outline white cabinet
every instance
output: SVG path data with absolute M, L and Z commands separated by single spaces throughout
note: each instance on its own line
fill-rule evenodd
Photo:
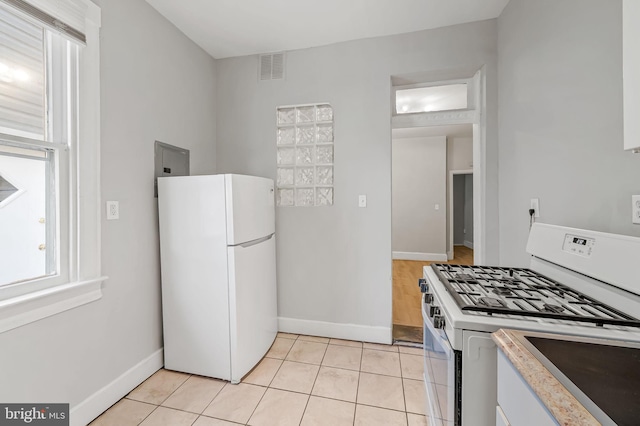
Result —
M 624 150 L 636 150 L 640 149 L 640 1 L 636 0 L 623 0 L 623 64 L 624 118 Z
M 502 352 L 498 350 L 498 386 L 497 393 L 498 405 L 496 408 L 496 425 L 541 426 L 555 426 L 559 424 L 519 373 Z

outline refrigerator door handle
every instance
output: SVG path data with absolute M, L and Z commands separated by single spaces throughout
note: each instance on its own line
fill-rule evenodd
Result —
M 238 246 L 243 248 L 247 248 L 261 243 L 269 240 L 274 237 L 274 233 L 270 234 L 270 235 L 257 239 L 240 244 L 231 247 L 236 247 Z

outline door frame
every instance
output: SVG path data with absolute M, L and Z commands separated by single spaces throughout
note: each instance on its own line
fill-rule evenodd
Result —
M 474 215 L 473 219 L 474 227 L 474 264 L 485 264 L 486 252 L 486 197 L 485 193 L 487 185 L 486 178 L 486 136 L 487 128 L 486 77 L 486 70 L 484 65 L 479 68 L 471 69 L 454 70 L 434 73 L 430 79 L 430 73 L 421 74 L 422 83 L 436 82 L 442 84 L 459 82 L 463 77 L 472 82 L 472 90 L 469 94 L 471 101 L 472 108 L 465 110 L 429 112 L 397 115 L 392 113 L 391 122 L 391 129 L 401 128 L 438 126 L 456 124 L 471 124 L 473 131 L 472 143 L 473 147 L 473 205 Z M 395 111 L 395 91 L 404 84 L 394 84 L 394 81 L 402 82 L 407 79 L 392 77 L 391 97 L 392 111 Z M 392 263 L 392 249 L 389 254 Z M 390 230 L 392 233 L 392 223 L 390 223 Z M 390 137 L 390 148 L 392 141 Z

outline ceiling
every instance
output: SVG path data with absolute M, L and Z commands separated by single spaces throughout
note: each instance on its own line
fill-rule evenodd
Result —
M 458 125 L 434 126 L 423 127 L 405 128 L 392 129 L 392 138 L 396 139 L 444 136 L 453 137 L 473 137 L 473 129 L 471 124 L 460 124 Z
M 359 39 L 411 32 L 494 18 L 499 16 L 509 0 L 283 0 L 145 0 L 215 59 L 306 48 Z

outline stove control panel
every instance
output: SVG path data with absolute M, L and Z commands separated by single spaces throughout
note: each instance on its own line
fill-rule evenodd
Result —
M 571 234 L 566 234 L 563 245 L 563 251 L 580 256 L 585 257 L 590 257 L 592 253 L 593 248 L 595 245 L 595 239 Z

